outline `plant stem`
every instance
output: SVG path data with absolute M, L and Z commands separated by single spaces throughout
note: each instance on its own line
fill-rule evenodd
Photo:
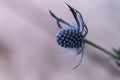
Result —
M 104 48 L 98 45 L 91 41 L 87 39 L 84 39 L 85 43 L 89 44 L 89 45 L 98 49 L 102 51 L 107 54 L 116 59 L 119 58 L 117 56 L 113 55 L 114 54 L 110 52 Z

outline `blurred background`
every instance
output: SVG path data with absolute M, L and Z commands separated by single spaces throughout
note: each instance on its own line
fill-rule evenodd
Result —
M 81 12 L 86 23 L 88 27 L 89 31 L 87 38 L 102 46 L 111 51 L 111 48 L 120 48 L 120 0 L 51 0 L 0 0 L 0 80 L 120 80 L 120 69 L 109 56 L 98 50 L 88 45 L 86 45 L 86 47 L 84 51 L 85 53 L 82 63 L 77 69 L 73 70 L 72 69 L 77 63 L 78 62 L 80 57 L 79 57 L 74 61 L 70 63 L 66 64 L 60 64 L 62 63 L 69 59 L 71 56 L 70 54 L 64 55 L 58 54 L 65 51 L 66 50 L 60 47 L 59 47 L 55 41 L 55 36 L 57 31 L 59 30 L 57 26 L 56 22 L 53 18 L 49 13 L 49 9 L 53 11 L 57 16 L 62 18 L 72 24 L 75 24 L 75 22 L 72 15 L 68 9 L 64 2 L 66 2 Z

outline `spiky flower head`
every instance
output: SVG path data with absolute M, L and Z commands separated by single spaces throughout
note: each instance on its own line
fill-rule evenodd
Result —
M 57 43 L 62 47 L 67 48 L 78 48 L 82 46 L 82 43 L 81 45 L 83 38 L 82 40 L 83 35 L 82 37 L 81 33 L 78 28 L 65 28 L 67 29 L 62 29 L 57 33 L 56 38 Z

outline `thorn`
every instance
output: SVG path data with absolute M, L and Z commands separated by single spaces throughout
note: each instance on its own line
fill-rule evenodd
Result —
M 49 11 L 49 12 L 53 18 L 54 17 L 56 20 L 57 18 L 54 13 L 50 10 Z

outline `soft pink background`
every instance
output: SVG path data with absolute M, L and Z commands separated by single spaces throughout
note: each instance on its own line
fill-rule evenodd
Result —
M 115 64 L 113 60 L 107 55 L 106 55 L 102 52 L 87 45 L 85 49 L 85 53 L 83 61 L 81 65 L 76 70 L 72 70 L 72 67 L 78 62 L 79 58 L 74 61 L 70 63 L 65 65 L 61 64 L 63 62 L 67 60 L 70 56 L 70 54 L 66 55 L 56 54 L 65 51 L 57 45 L 55 41 L 55 35 L 58 30 L 59 30 L 54 19 L 51 17 L 48 11 L 50 9 L 58 16 L 68 21 L 69 22 L 74 24 L 74 20 L 72 16 L 64 2 L 66 2 L 77 9 L 81 12 L 87 25 L 89 29 L 89 34 L 88 32 L 87 38 L 94 41 L 100 45 L 104 47 L 109 50 L 114 47 L 115 48 L 120 48 L 120 0 L 0 0 L 0 80 L 120 80 L 120 70 Z

